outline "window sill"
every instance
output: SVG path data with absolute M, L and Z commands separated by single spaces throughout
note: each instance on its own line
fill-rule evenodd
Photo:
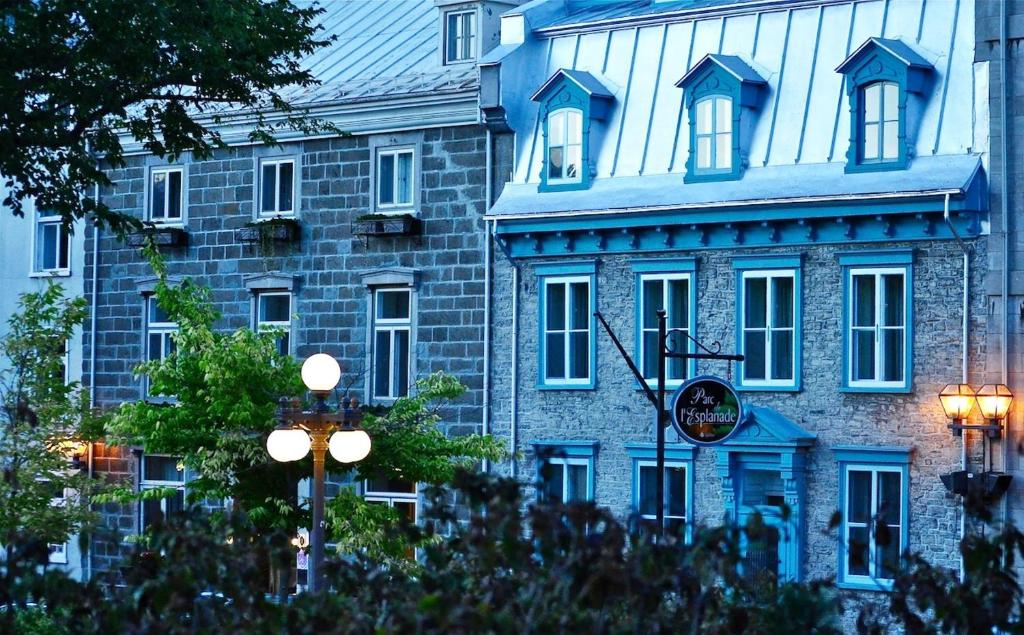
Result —
M 888 593 L 892 592 L 892 581 L 878 581 L 870 580 L 862 582 L 860 581 L 845 581 L 841 580 L 836 582 L 836 586 L 841 589 L 865 591 Z
M 57 269 L 51 270 L 35 271 L 29 274 L 29 278 L 35 278 L 39 279 L 59 277 L 70 277 L 71 273 L 70 269 Z
M 846 173 L 880 172 L 904 170 L 908 167 L 906 160 L 894 160 L 894 161 L 871 163 L 848 163 L 843 171 Z
M 840 388 L 840 392 L 854 394 L 858 393 L 871 394 L 907 394 L 913 391 L 910 385 L 880 386 L 873 386 L 867 385 L 863 386 L 857 385 L 845 385 Z
M 536 386 L 537 390 L 550 391 L 577 391 L 596 390 L 596 383 L 592 382 L 578 384 L 568 383 L 544 383 L 538 382 Z
M 801 391 L 801 386 L 797 384 L 784 385 L 754 384 L 743 384 L 737 383 L 733 385 L 737 391 L 746 392 L 782 392 L 795 393 Z

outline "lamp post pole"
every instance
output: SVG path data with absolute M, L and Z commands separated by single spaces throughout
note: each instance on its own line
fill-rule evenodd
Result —
M 311 447 L 313 458 L 312 511 L 312 527 L 310 543 L 311 553 L 308 569 L 308 587 L 312 592 L 320 589 L 324 556 L 324 518 L 325 496 L 325 461 L 328 448 L 328 437 L 330 430 L 325 426 L 320 426 L 310 431 Z

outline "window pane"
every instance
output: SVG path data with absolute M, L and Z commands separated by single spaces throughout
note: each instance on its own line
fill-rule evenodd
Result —
M 657 344 L 658 336 L 656 332 L 652 331 L 644 331 L 642 335 L 643 353 L 643 366 L 642 370 L 645 378 L 651 379 L 657 378 L 658 372 L 657 366 L 658 360 Z
M 891 579 L 895 578 L 900 566 L 900 552 L 899 527 L 889 527 L 888 536 L 882 541 L 887 544 L 877 544 L 876 558 L 879 565 L 878 577 L 885 579 Z M 876 533 L 876 542 L 879 539 Z
M 406 330 L 399 330 L 395 332 L 395 349 L 394 353 L 396 366 L 395 371 L 395 377 L 394 396 L 399 397 L 407 395 L 409 386 L 409 341 L 410 333 Z
M 640 466 L 639 471 L 638 496 L 639 500 L 638 511 L 641 515 L 656 515 L 656 468 L 652 466 Z
M 901 521 L 901 473 L 885 471 L 877 473 L 879 485 L 879 505 L 878 514 L 882 521 L 888 525 L 899 525 Z
M 68 231 L 58 224 L 56 230 L 59 235 L 59 250 L 58 259 L 56 264 L 58 269 L 67 269 L 69 266 L 69 261 L 70 241 L 71 237 Z
M 546 297 L 545 301 L 546 321 L 546 326 L 547 330 L 563 330 L 566 328 L 565 317 L 565 285 L 560 283 L 554 283 L 550 284 L 546 284 Z
M 663 281 L 655 279 L 647 279 L 642 281 L 642 312 L 643 310 L 642 320 L 643 328 L 652 329 L 656 329 L 658 325 L 657 311 L 663 309 Z
M 887 326 L 902 326 L 904 323 L 903 311 L 904 307 L 903 286 L 903 276 L 899 274 L 886 274 L 881 277 L 883 289 L 883 300 L 882 325 Z
M 378 319 L 397 319 L 408 320 L 410 315 L 409 311 L 410 295 L 409 291 L 380 291 L 378 294 Z
M 456 14 L 448 14 L 447 19 L 446 37 L 447 41 L 447 59 L 451 61 L 457 61 L 459 57 L 458 37 L 459 31 L 458 18 L 460 17 Z
M 772 379 L 793 379 L 793 331 L 772 331 Z
M 461 16 L 462 28 L 462 59 L 470 59 L 474 56 L 473 45 L 475 26 L 474 13 L 466 13 Z
M 150 194 L 151 202 L 151 219 L 161 219 L 165 217 L 166 178 L 167 172 L 152 172 L 152 185 Z
M 293 176 L 294 166 L 292 162 L 285 162 L 280 164 L 279 182 L 278 186 L 279 190 L 279 204 L 277 212 L 289 212 L 293 211 L 293 204 L 292 200 L 293 190 Z
M 261 176 L 262 180 L 261 187 L 261 211 L 266 212 L 271 212 L 275 211 L 276 167 L 274 164 L 267 164 L 263 166 Z
M 697 159 L 696 164 L 699 169 L 711 168 L 711 137 L 697 137 Z
M 180 457 L 157 456 L 148 455 L 143 457 L 142 461 L 143 471 L 142 479 L 148 481 L 159 481 L 184 482 L 184 470 L 177 470 L 181 461 Z
M 879 128 L 878 124 L 866 124 L 864 128 L 864 137 L 863 142 L 864 146 L 863 153 L 863 158 L 867 160 L 879 158 L 878 135 Z
M 565 178 L 576 178 L 580 177 L 582 172 L 581 157 L 581 145 L 571 145 L 566 147 L 566 155 Z
M 881 334 L 883 350 L 882 353 L 882 380 L 887 381 L 902 381 L 903 377 L 903 329 L 884 329 Z
M 898 122 L 888 122 L 884 124 L 883 133 L 883 158 L 888 159 L 897 159 L 899 155 L 898 144 Z
M 568 476 L 568 494 L 566 502 L 576 502 L 588 500 L 587 473 L 587 466 L 583 465 L 570 465 L 566 466 L 569 471 Z
M 712 99 L 706 99 L 696 103 L 696 134 L 710 134 L 712 131 Z
M 169 205 L 167 216 L 170 219 L 181 219 L 182 172 L 178 171 L 171 171 L 168 176 L 168 186 L 169 192 L 168 207 Z
M 851 527 L 849 530 L 849 543 L 847 547 L 848 572 L 852 575 L 869 575 L 869 560 L 868 555 L 869 535 L 869 531 L 868 527 Z
M 160 500 L 152 499 L 142 500 L 141 506 L 142 522 L 142 530 L 144 531 L 165 521 Z
M 163 335 L 160 333 L 151 333 L 148 337 L 148 344 L 147 359 L 150 361 L 162 359 L 163 353 Z
M 547 502 L 563 502 L 563 489 L 564 469 L 562 464 L 544 461 L 540 467 L 540 475 L 542 494 L 542 498 Z
M 667 324 L 668 328 L 688 328 L 689 322 L 689 280 L 681 279 L 667 281 L 669 289 L 669 304 Z
M 853 326 L 875 326 L 875 275 L 858 275 L 853 277 L 854 296 L 853 321 Z
M 57 242 L 58 233 L 56 224 L 40 224 L 38 227 L 38 241 L 37 270 L 41 271 L 55 268 L 57 257 Z
M 578 111 L 567 111 L 566 115 L 567 125 L 567 133 L 566 142 L 570 145 L 580 145 L 582 142 L 582 114 Z
M 772 282 L 773 303 L 772 310 L 772 323 L 773 327 L 784 327 L 788 328 L 793 327 L 794 309 L 794 279 L 790 277 L 773 277 Z
M 570 328 L 574 330 L 585 329 L 589 329 L 590 318 L 589 311 L 589 285 L 584 282 L 574 282 L 570 284 L 570 290 L 572 301 L 571 321 Z
M 730 98 L 719 97 L 715 99 L 716 121 L 716 133 L 729 133 L 732 129 L 732 102 Z
M 864 103 L 864 121 L 868 123 L 880 121 L 879 104 L 880 106 L 880 94 L 879 83 L 868 85 L 863 91 Z
M 747 278 L 744 282 L 745 286 L 744 313 L 744 323 L 747 328 L 762 328 L 766 327 L 767 305 L 767 278 Z
M 412 153 L 403 153 L 397 156 L 398 166 L 398 180 L 396 196 L 396 202 L 400 204 L 412 204 Z
M 277 343 L 276 349 L 279 355 L 290 355 L 290 337 L 287 333 L 277 338 Z
M 411 523 L 415 523 L 415 517 L 416 503 L 412 501 L 393 501 L 393 508 L 397 510 L 402 518 Z
M 385 476 L 379 476 L 366 480 L 366 492 L 383 493 L 416 493 L 416 484 L 400 478 Z
M 860 470 L 848 470 L 847 475 L 848 484 L 847 503 L 847 522 L 867 524 L 871 519 L 872 513 L 871 507 L 872 487 L 872 472 Z
M 565 339 L 566 335 L 563 333 L 550 333 L 546 336 L 545 365 L 545 373 L 547 378 L 565 378 Z
M 898 85 L 887 81 L 884 85 L 884 94 L 883 115 L 885 121 L 898 121 Z
M 284 295 L 261 295 L 259 298 L 259 322 L 288 322 L 290 319 L 290 296 Z
M 729 132 L 724 134 L 715 135 L 716 143 L 715 169 L 730 169 L 732 161 L 732 136 Z
M 674 467 L 666 467 L 665 471 L 666 477 L 665 482 L 668 499 L 667 503 L 666 515 L 685 517 L 686 484 L 685 477 L 685 468 L 681 466 Z
M 875 379 L 875 334 L 873 330 L 856 330 L 853 332 L 854 360 L 853 372 L 852 376 L 853 380 L 871 380 Z
M 586 379 L 589 375 L 589 332 L 574 332 L 570 334 L 570 348 L 571 370 L 570 377 L 574 379 Z
M 168 315 L 160 306 L 156 299 L 150 298 L 148 302 L 149 312 L 149 323 L 166 323 L 171 321 Z
M 667 358 L 667 378 L 671 380 L 684 379 L 686 375 L 686 360 L 679 358 Z M 688 340 L 683 333 L 678 332 L 668 333 L 668 343 L 673 351 L 684 352 L 689 350 L 689 344 Z
M 764 331 L 750 331 L 745 334 L 744 363 L 744 375 L 746 379 L 759 380 L 766 380 L 766 335 Z
M 386 330 L 376 332 L 374 352 L 374 394 L 378 396 L 390 397 L 390 388 L 391 348 L 390 344 L 391 332 Z
M 394 186 L 395 168 L 394 164 L 395 160 L 394 155 L 387 154 L 379 156 L 379 162 L 377 178 L 378 182 L 378 202 L 383 205 L 394 204 L 395 200 Z
M 563 178 L 564 148 L 563 146 L 551 146 L 549 149 L 549 157 L 548 178 L 555 179 Z
M 548 119 L 548 137 L 549 143 L 552 147 L 557 146 L 561 146 L 565 144 L 565 139 L 566 111 L 562 110 L 551 114 Z

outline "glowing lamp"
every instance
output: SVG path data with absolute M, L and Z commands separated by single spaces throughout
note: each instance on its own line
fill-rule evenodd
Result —
M 299 460 L 306 456 L 311 447 L 311 440 L 306 431 L 296 428 L 277 428 L 268 436 L 266 444 L 267 449 L 272 458 L 280 462 L 289 462 Z
M 329 355 L 322 353 L 312 355 L 306 359 L 301 368 L 301 377 L 303 382 L 312 393 L 328 393 L 336 387 L 341 377 L 341 370 L 337 361 Z
M 987 419 L 993 421 L 1003 420 L 1006 417 L 1013 400 L 1013 395 L 1009 388 L 1003 384 L 987 384 L 977 391 L 976 398 L 982 415 Z
M 362 460 L 369 454 L 371 447 L 371 439 L 365 431 L 360 429 L 336 431 L 329 440 L 329 451 L 332 457 L 342 463 L 352 463 Z
M 967 419 L 974 406 L 976 400 L 974 391 L 968 384 L 947 384 L 939 394 L 939 399 L 943 409 L 947 417 L 955 421 L 963 421 Z

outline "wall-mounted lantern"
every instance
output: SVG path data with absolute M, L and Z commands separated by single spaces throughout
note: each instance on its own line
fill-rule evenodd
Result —
M 952 419 L 955 425 L 964 425 L 970 413 L 973 409 L 976 401 L 975 391 L 967 384 L 947 384 L 939 394 L 939 399 L 947 418 Z
M 1003 421 L 1006 417 L 1013 399 L 1013 395 L 1009 388 L 1002 384 L 986 384 L 976 392 L 968 384 L 947 384 L 939 394 L 939 398 L 946 416 L 954 422 L 949 427 L 955 435 L 960 436 L 964 430 L 985 431 L 990 438 L 1000 438 Z M 982 415 L 988 423 L 981 425 L 968 425 L 967 419 L 976 402 Z
M 983 417 L 990 423 L 984 428 L 989 429 L 989 436 L 997 439 L 1000 435 L 1003 422 L 1007 415 L 1013 400 L 1013 394 L 1005 384 L 985 384 L 976 394 L 978 405 Z

